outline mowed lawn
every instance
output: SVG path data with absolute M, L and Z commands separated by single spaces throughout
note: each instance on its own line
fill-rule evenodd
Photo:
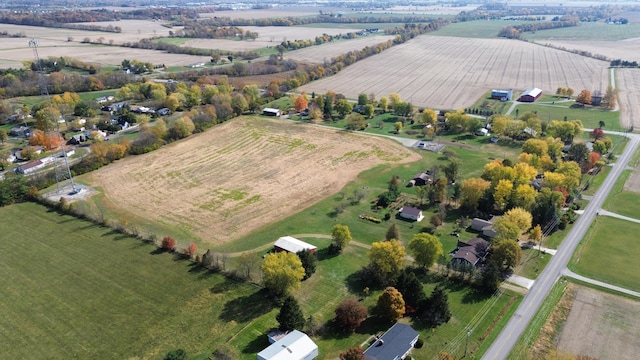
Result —
M 640 256 L 640 243 L 637 238 L 637 234 L 640 230 L 640 224 L 605 216 L 598 216 L 584 239 L 582 247 L 574 256 L 570 268 L 578 273 L 588 277 L 640 292 L 640 275 L 637 270 L 637 260 Z
M 624 129 L 620 124 L 619 115 L 619 111 L 611 111 L 598 108 L 591 109 L 571 108 L 562 105 L 534 104 L 518 104 L 512 114 L 515 115 L 517 109 L 519 116 L 529 111 L 537 113 L 539 118 L 544 121 L 558 120 L 563 121 L 566 115 L 567 120 L 581 120 L 585 128 L 594 128 L 599 127 L 599 121 L 605 121 L 604 130 L 617 131 L 624 131 Z M 576 95 L 582 90 L 576 89 Z
M 213 273 L 200 271 L 187 261 L 177 260 L 169 253 L 158 253 L 154 247 L 75 218 L 49 211 L 41 205 L 26 203 L 0 209 L 3 227 L 0 236 L 0 250 L 2 254 L 0 286 L 4 291 L 0 301 L 0 335 L 3 344 L 1 357 L 8 359 L 59 359 L 68 358 L 91 359 L 160 358 L 170 350 L 181 347 L 191 355 L 210 351 L 228 340 L 253 319 L 271 310 L 271 305 L 257 288 L 233 282 Z

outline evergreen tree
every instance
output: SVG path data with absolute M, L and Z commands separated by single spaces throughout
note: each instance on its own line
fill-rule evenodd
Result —
M 437 286 L 434 290 L 429 298 L 424 302 L 420 308 L 420 317 L 425 321 L 433 325 L 439 325 L 447 322 L 450 320 L 451 316 L 448 303 L 448 296 L 440 286 Z
M 415 275 L 414 273 L 405 269 L 400 275 L 397 280 L 396 285 L 396 289 L 401 293 L 406 304 L 415 308 L 417 308 L 420 303 L 427 298 L 425 294 L 421 283 Z
M 497 289 L 500 283 L 500 276 L 499 267 L 493 261 L 489 261 L 483 270 L 481 275 L 480 284 L 480 289 L 489 294 L 494 293 Z
M 401 237 L 399 228 L 397 224 L 393 223 L 388 229 L 386 235 L 386 240 L 388 241 L 394 239 L 401 241 Z
M 297 254 L 301 261 L 303 267 L 305 271 L 305 275 L 303 278 L 303 280 L 310 278 L 312 274 L 316 272 L 317 260 L 316 255 L 307 249 L 297 253 Z
M 279 329 L 285 331 L 291 331 L 297 329 L 299 330 L 303 328 L 305 321 L 303 314 L 296 299 L 291 296 L 287 296 L 284 301 L 279 313 L 276 317 L 279 324 Z

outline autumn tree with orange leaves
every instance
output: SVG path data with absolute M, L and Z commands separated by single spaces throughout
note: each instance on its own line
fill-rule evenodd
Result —
M 294 107 L 297 112 L 301 112 L 303 110 L 307 109 L 308 105 L 308 101 L 305 94 L 303 93 L 297 97 L 294 103 Z
M 36 129 L 32 134 L 29 139 L 29 145 L 36 146 L 40 145 L 45 147 L 49 150 L 55 149 L 59 147 L 63 144 L 63 139 L 57 132 L 51 131 L 46 133 L 42 130 Z

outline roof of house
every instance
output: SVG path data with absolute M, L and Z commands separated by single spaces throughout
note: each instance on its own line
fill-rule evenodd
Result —
M 480 231 L 484 229 L 484 228 L 492 225 L 492 223 L 490 220 L 486 220 L 479 218 L 473 218 L 471 227 L 473 230 Z
M 274 246 L 280 248 L 289 252 L 296 253 L 305 250 L 313 250 L 317 248 L 316 246 L 307 243 L 298 239 L 294 238 L 290 236 L 280 237 L 275 243 Z
M 431 179 L 430 175 L 424 172 L 422 172 L 417 174 L 416 174 L 413 179 L 420 179 L 425 181 L 429 181 Z
M 370 360 L 386 360 L 400 358 L 410 351 L 412 348 L 419 335 L 411 326 L 404 324 L 396 323 L 379 339 L 374 344 L 364 351 L 365 359 Z
M 400 209 L 400 213 L 406 214 L 408 215 L 419 216 L 422 212 L 421 210 L 416 208 L 405 206 L 404 207 Z
M 44 165 L 44 163 L 40 160 L 36 160 L 20 166 L 21 169 L 25 170 L 33 168 Z
M 267 107 L 263 109 L 263 112 L 272 112 L 276 113 L 277 112 L 281 112 L 281 110 L 279 109 L 273 108 L 269 108 Z
M 304 358 L 314 351 L 317 351 L 317 345 L 305 334 L 297 330 L 293 330 L 293 331 L 263 350 L 257 354 L 257 359 L 284 360 L 289 360 L 302 359 Z
M 471 246 L 461 247 L 453 256 L 452 259 L 463 259 L 474 265 L 479 261 L 479 257 L 478 256 L 475 252 L 475 247 Z
M 534 97 L 535 97 L 539 96 L 542 92 L 542 90 L 538 88 L 532 88 L 525 90 L 521 95 L 521 96 L 525 96 L 528 95 Z

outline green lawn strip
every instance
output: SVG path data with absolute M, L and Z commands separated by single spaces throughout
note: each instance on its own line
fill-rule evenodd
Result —
M 624 190 L 624 185 L 630 176 L 632 172 L 631 170 L 624 170 L 620 176 L 616 181 L 613 186 L 608 197 L 605 200 L 602 206 L 603 209 L 608 210 L 615 212 L 612 207 L 612 206 L 619 209 L 626 210 L 625 206 L 620 207 L 613 204 L 620 198 L 620 197 Z
M 579 250 L 574 254 L 569 266 L 571 270 L 587 277 L 636 291 L 640 290 L 640 277 L 636 268 L 637 260 L 640 256 L 640 244 L 636 240 L 636 235 L 640 228 L 640 224 L 605 216 L 598 216 L 581 242 Z
M 637 302 L 639 300 L 638 297 L 625 293 L 619 292 L 609 288 L 603 287 L 576 279 L 569 277 L 564 277 L 562 278 L 571 283 L 590 288 L 598 290 L 598 291 L 618 296 L 633 300 Z
M 523 259 L 520 265 L 516 270 L 515 273 L 526 278 L 531 279 L 536 279 L 539 274 L 546 266 L 551 259 L 552 255 L 545 253 L 541 253 L 536 246 L 536 248 L 527 249 L 523 249 Z
M 508 359 L 518 360 L 526 358 L 530 354 L 531 348 L 537 339 L 542 328 L 551 314 L 564 293 L 567 285 L 567 281 L 561 278 L 554 286 L 551 291 L 542 304 L 509 355 Z
M 640 24 L 636 23 L 632 23 L 624 25 L 616 25 L 606 24 L 602 22 L 583 22 L 578 26 L 552 29 L 536 31 L 535 33 L 527 32 L 522 33 L 521 37 L 531 41 L 542 42 L 545 40 L 554 40 L 558 41 L 571 40 L 608 41 L 614 41 L 640 37 Z M 598 54 L 602 56 L 607 54 Z
M 604 130 L 620 131 L 624 130 L 619 121 L 619 112 L 615 112 L 595 108 L 591 109 L 583 108 L 570 108 L 548 104 L 518 104 L 512 114 L 513 115 L 521 115 L 528 111 L 537 112 L 538 117 L 544 121 L 558 120 L 562 121 L 566 115 L 568 121 L 577 119 L 581 120 L 585 128 L 594 128 L 599 127 L 599 121 L 604 121 L 605 125 Z
M 473 21 L 460 22 L 449 24 L 441 28 L 437 31 L 431 33 L 428 35 L 441 36 L 446 36 L 472 38 L 497 38 L 500 31 L 503 27 L 511 25 L 526 24 L 531 22 L 512 20 L 508 21 L 498 20 L 479 20 Z
M 404 26 L 404 23 L 313 23 L 309 24 L 299 25 L 295 27 L 317 28 L 345 29 L 366 29 L 377 28 L 381 30 L 398 27 L 399 26 Z M 374 14 L 365 14 L 368 15 L 376 15 Z M 387 15 L 394 15 L 392 14 L 384 14 Z M 384 34 L 382 31 L 380 34 Z
M 543 238 L 542 242 L 542 246 L 552 249 L 557 249 L 560 245 L 560 244 L 564 239 L 574 224 L 567 224 L 566 230 L 558 230 L 551 234 L 550 236 Z
M 611 200 L 606 208 L 608 210 L 616 213 L 621 215 L 633 218 L 640 218 L 640 193 L 633 192 L 629 191 L 622 191 L 611 196 Z
M 0 311 L 3 321 L 3 339 L 12 346 L 4 348 L 4 356 L 11 358 L 101 358 L 106 355 L 111 358 L 157 358 L 170 350 L 180 347 L 192 354 L 211 350 L 228 340 L 229 336 L 270 309 L 264 295 L 254 287 L 229 281 L 223 277 L 194 267 L 191 262 L 178 260 L 171 254 L 157 252 L 155 247 L 115 232 L 72 217 L 52 212 L 39 204 L 27 203 L 0 209 L 3 220 L 3 231 L 0 235 L 0 249 L 5 256 L 0 266 L 3 274 L 0 284 L 3 289 Z M 29 224 L 27 219 L 38 219 Z
M 163 38 L 158 38 L 151 41 L 154 43 L 166 43 L 176 45 L 181 45 L 188 41 L 193 40 L 192 38 L 171 37 L 161 37 Z

